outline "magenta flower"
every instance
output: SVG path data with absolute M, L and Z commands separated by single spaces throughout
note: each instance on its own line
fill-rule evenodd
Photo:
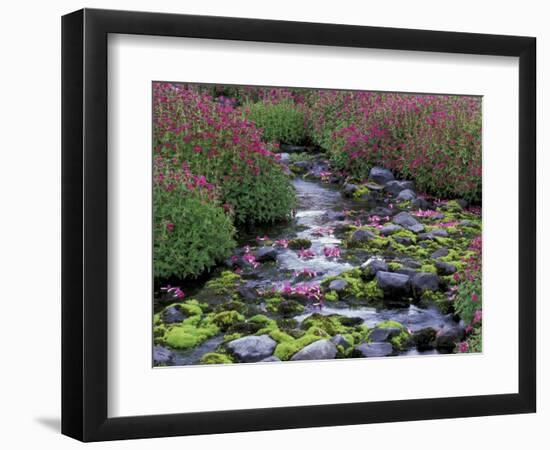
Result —
M 172 232 L 173 232 L 175 227 L 173 223 L 169 222 L 170 223 L 167 223 L 166 227 L 167 231 L 171 233 Z
M 288 240 L 285 239 L 275 240 L 275 244 L 281 247 L 286 248 L 288 247 Z
M 473 319 L 473 324 L 475 324 L 481 321 L 482 319 L 482 311 L 483 310 L 479 309 L 475 311 Z
M 312 250 L 308 249 L 302 249 L 298 251 L 298 254 L 299 258 L 303 259 L 307 259 L 315 257 L 315 253 Z
M 478 296 L 475 292 L 474 294 L 472 294 L 471 298 L 472 302 L 477 302 L 478 300 Z
M 469 348 L 469 346 L 468 342 L 464 341 L 463 341 L 458 344 L 458 350 L 460 353 L 464 353 L 468 352 Z
M 301 271 L 296 273 L 296 276 L 301 276 L 310 277 L 312 278 L 316 276 L 317 275 L 316 272 L 308 268 L 305 268 Z
M 336 258 L 340 257 L 340 248 L 338 247 L 324 247 L 323 250 L 325 257 L 330 258 L 334 257 Z

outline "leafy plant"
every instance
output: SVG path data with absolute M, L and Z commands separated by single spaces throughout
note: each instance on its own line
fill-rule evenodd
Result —
M 246 105 L 246 110 L 248 114 L 248 118 L 255 123 L 258 128 L 262 130 L 262 138 L 266 141 L 276 141 L 288 144 L 299 144 L 303 142 L 306 136 L 305 119 L 303 109 L 294 104 L 292 101 L 285 100 L 277 103 L 265 102 L 250 103 Z

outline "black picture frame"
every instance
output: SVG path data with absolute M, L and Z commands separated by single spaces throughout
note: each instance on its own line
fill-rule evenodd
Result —
M 536 38 L 528 37 L 447 32 L 234 18 L 84 9 L 62 17 L 62 433 L 83 441 L 92 441 L 342 425 L 536 412 Z M 111 418 L 107 416 L 108 385 L 107 288 L 107 38 L 110 33 L 249 41 L 506 56 L 519 57 L 519 289 L 519 390 L 512 394 L 322 405 Z

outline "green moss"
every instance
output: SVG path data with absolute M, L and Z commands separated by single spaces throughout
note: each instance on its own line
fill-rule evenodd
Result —
M 362 278 L 363 274 L 361 268 L 356 268 L 341 273 L 338 277 L 328 277 L 320 284 L 325 287 L 329 285 L 333 280 L 340 279 L 347 281 L 347 286 L 341 294 L 335 293 L 331 294 L 332 290 L 325 294 L 325 298 L 330 301 L 334 300 L 335 302 L 339 297 L 346 296 L 350 296 L 356 299 L 375 300 L 383 299 L 383 294 L 382 290 L 378 288 L 376 280 L 372 280 L 366 283 Z M 329 296 L 327 299 L 327 293 Z
M 442 313 L 447 314 L 452 312 L 452 304 L 447 297 L 444 292 L 427 290 L 422 293 L 422 302 L 429 303 L 433 303 L 439 308 Z
M 350 248 L 357 248 L 364 249 L 370 251 L 374 253 L 379 253 L 387 248 L 390 242 L 391 242 L 389 238 L 386 238 L 379 235 L 379 230 L 373 227 L 364 226 L 359 228 L 348 233 L 345 242 L 344 240 L 345 247 Z M 375 237 L 367 241 L 363 242 L 351 241 L 354 232 L 359 229 L 369 231 L 375 234 Z
M 363 185 L 359 187 L 353 192 L 353 196 L 355 199 L 359 199 L 362 198 L 365 194 L 366 196 L 370 195 L 371 190 L 365 185 Z
M 338 301 L 339 297 L 337 292 L 333 290 L 327 292 L 325 292 L 324 296 L 325 300 L 330 302 L 334 302 Z
M 446 204 L 441 206 L 441 210 L 446 211 L 456 212 L 460 212 L 464 210 L 463 209 L 461 205 L 455 200 L 451 200 L 446 203 Z
M 293 341 L 295 339 L 293 337 L 285 332 L 278 329 L 275 329 L 269 333 L 269 336 L 278 343 L 287 342 Z
M 401 351 L 405 350 L 408 345 L 410 341 L 410 335 L 406 329 L 403 329 L 398 335 L 393 337 L 390 341 L 395 351 Z
M 295 354 L 303 348 L 312 343 L 323 338 L 311 333 L 306 333 L 305 335 L 297 339 L 287 340 L 280 342 L 275 349 L 274 355 L 283 361 L 288 360 Z
M 315 327 L 318 329 L 322 330 L 329 335 L 333 336 L 336 334 L 343 333 L 347 331 L 347 327 L 343 326 L 339 319 L 340 319 L 340 315 L 324 315 L 317 313 L 315 313 L 305 319 L 302 323 L 302 329 L 310 331 L 315 332 L 311 329 Z
M 240 338 L 244 336 L 240 333 L 229 333 L 231 334 L 226 334 L 224 337 L 224 342 L 226 342 L 226 343 Z
M 423 264 L 420 269 L 420 272 L 429 273 L 437 273 L 437 268 L 432 264 Z
M 164 341 L 171 347 L 177 349 L 183 349 L 192 348 L 200 344 L 206 340 L 218 334 L 219 329 L 214 323 L 204 323 L 197 327 L 185 321 L 182 324 L 170 327 L 166 332 L 164 336 Z
M 211 319 L 213 323 L 223 330 L 227 330 L 230 326 L 238 322 L 241 322 L 245 320 L 244 316 L 238 312 L 233 310 L 228 311 L 223 311 L 212 316 Z
M 288 243 L 288 248 L 295 250 L 306 249 L 310 248 L 312 244 L 310 240 L 301 238 L 297 238 L 295 239 L 291 239 Z
M 393 272 L 394 272 L 402 268 L 404 266 L 400 263 L 396 262 L 389 262 L 387 265 L 389 270 Z
M 270 326 L 270 325 L 275 323 L 273 320 L 266 316 L 261 314 L 258 314 L 248 319 L 249 322 L 257 323 L 264 326 Z
M 205 353 L 200 360 L 201 365 L 202 364 L 228 364 L 233 362 L 231 358 L 228 355 L 219 353 Z
M 277 312 L 279 306 L 283 299 L 281 298 L 283 297 L 272 297 L 265 300 L 266 305 L 266 309 L 271 312 Z
M 391 320 L 387 320 L 381 322 L 376 325 L 376 328 L 386 329 L 391 328 L 395 328 L 402 329 L 404 328 L 402 324 L 396 321 Z
M 220 276 L 207 282 L 206 287 L 210 289 L 217 294 L 221 295 L 226 294 L 232 294 L 239 283 L 241 279 L 240 275 L 230 271 L 224 271 Z

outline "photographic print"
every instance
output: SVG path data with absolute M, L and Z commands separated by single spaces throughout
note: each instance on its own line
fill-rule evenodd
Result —
M 247 363 L 291 363 L 296 361 L 473 353 L 482 352 L 482 97 L 472 96 L 276 87 L 195 84 L 165 81 L 152 83 L 153 235 L 153 363 L 155 367 Z

